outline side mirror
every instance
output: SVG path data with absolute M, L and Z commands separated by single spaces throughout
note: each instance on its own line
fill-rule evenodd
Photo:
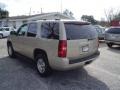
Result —
M 11 30 L 10 35 L 17 35 L 16 31 L 12 31 Z

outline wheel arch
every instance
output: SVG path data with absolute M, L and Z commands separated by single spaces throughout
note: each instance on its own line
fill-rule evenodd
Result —
M 3 33 L 0 33 L 0 36 L 1 34 L 3 38 Z
M 33 53 L 34 57 L 34 60 L 37 55 L 38 54 L 42 53 L 43 55 L 44 53 L 48 60 L 47 53 L 46 51 L 42 49 L 37 48 L 33 50 L 35 51 Z
M 3 35 L 3 33 L 0 33 L 0 35 Z

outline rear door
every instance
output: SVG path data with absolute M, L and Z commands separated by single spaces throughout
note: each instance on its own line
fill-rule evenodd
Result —
M 91 25 L 78 23 L 77 21 L 77 23 L 73 22 L 69 23 L 66 23 L 64 24 L 65 26 L 67 41 L 67 57 L 71 59 L 75 59 L 85 57 L 91 55 L 97 51 L 98 49 L 98 44 L 97 33 L 95 29 Z
M 54 57 L 54 60 L 56 56 L 57 58 L 58 54 L 58 50 L 59 36 L 59 22 L 56 22 L 52 21 L 54 22 L 50 21 L 52 22 L 43 22 L 41 25 L 41 34 L 40 45 L 39 45 L 42 49 L 46 51 L 48 55 L 48 57 L 51 61 Z

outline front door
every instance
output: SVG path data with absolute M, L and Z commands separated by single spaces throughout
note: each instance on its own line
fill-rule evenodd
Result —
M 15 51 L 19 52 L 19 53 L 23 54 L 24 42 L 24 38 L 26 37 L 26 33 L 28 29 L 28 28 L 27 24 L 22 25 L 19 29 L 18 28 L 17 35 L 13 36 L 13 40 L 12 38 L 13 42 L 13 44 Z

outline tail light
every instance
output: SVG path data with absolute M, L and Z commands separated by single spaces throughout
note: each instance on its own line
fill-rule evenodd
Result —
M 65 40 L 61 40 L 59 41 L 58 50 L 58 57 L 66 57 L 67 51 L 67 41 Z

